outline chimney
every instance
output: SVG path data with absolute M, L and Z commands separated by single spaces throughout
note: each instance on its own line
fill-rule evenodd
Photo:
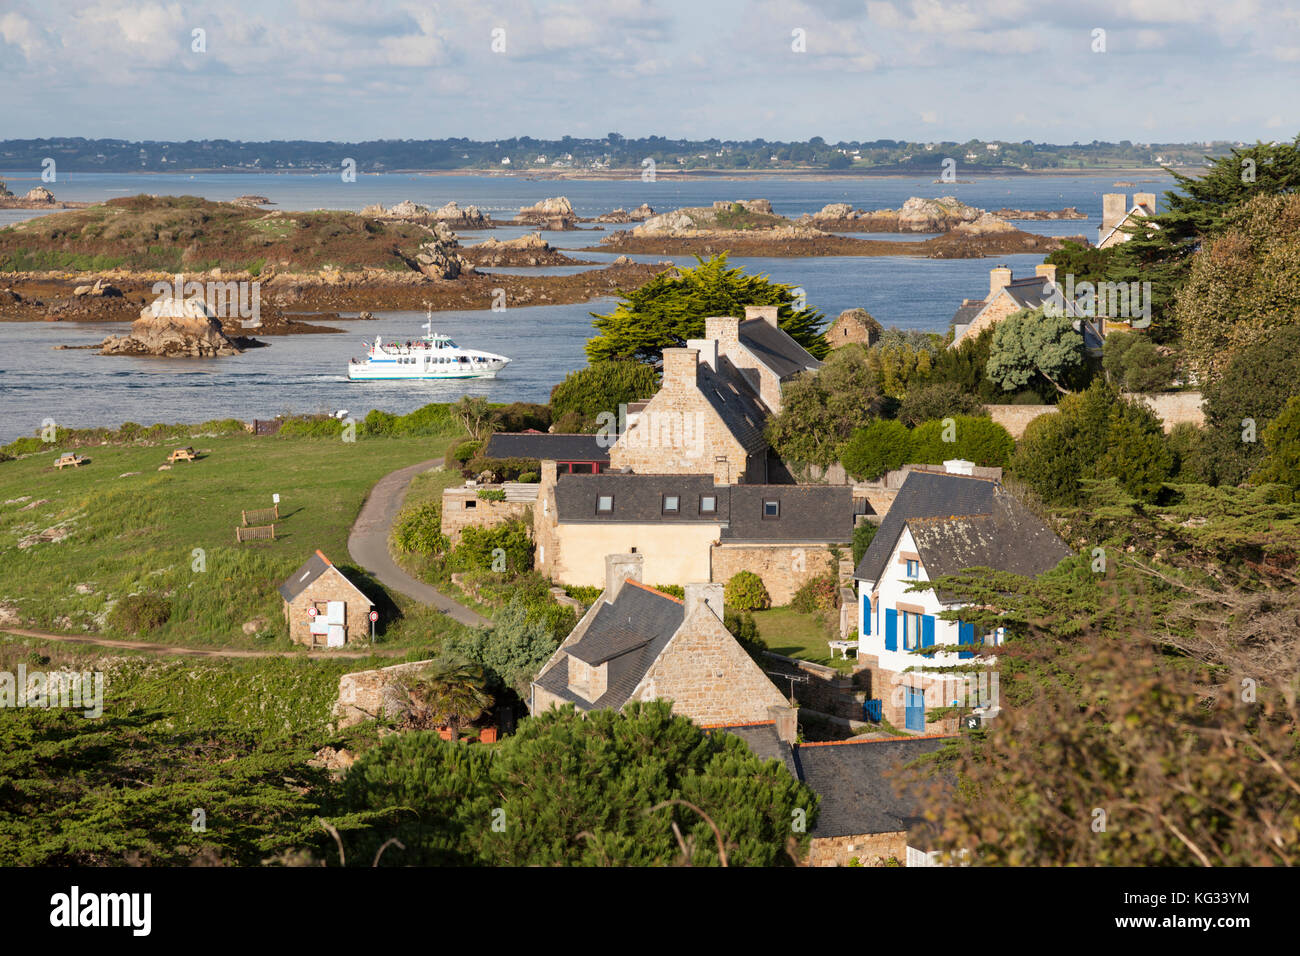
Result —
M 989 300 L 1012 281 L 1012 270 L 1008 267 L 1004 265 L 1000 265 L 990 270 L 990 288 L 988 298 Z
M 732 484 L 731 466 L 727 456 L 714 456 L 713 480 L 715 486 L 725 486 Z
M 780 740 L 793 745 L 797 739 L 797 712 L 792 706 L 778 706 L 774 705 L 767 708 L 768 715 L 774 721 L 776 731 Z
M 1154 193 L 1134 193 L 1134 204 L 1142 206 L 1146 208 L 1150 214 L 1155 215 L 1156 198 Z
M 699 354 L 699 361 L 717 372 L 718 365 L 718 341 L 714 339 L 688 339 L 686 345 L 687 349 L 696 349 Z
M 1109 193 L 1103 195 L 1103 205 L 1101 231 L 1103 235 L 1110 230 L 1123 219 L 1127 211 L 1126 194 L 1117 194 Z
M 662 388 L 693 386 L 697 383 L 697 365 L 700 351 L 693 348 L 669 348 L 663 350 Z
M 719 352 L 724 355 L 728 353 L 728 346 L 738 346 L 738 327 L 740 320 L 732 316 L 714 316 L 705 318 L 705 338 L 719 342 Z
M 1043 278 L 1045 281 L 1044 285 L 1049 284 L 1056 284 L 1057 265 L 1053 264 L 1043 263 L 1036 266 L 1035 271 L 1036 276 Z
M 973 476 L 974 463 L 970 461 L 961 459 L 952 459 L 943 461 L 944 470 L 949 474 L 969 476 Z
M 706 607 L 721 621 L 724 617 L 724 585 L 720 583 L 694 583 L 685 585 L 684 592 L 684 617 L 689 618 L 694 611 L 701 607 Z
M 540 490 L 544 495 L 544 489 L 554 486 L 558 480 L 558 466 L 556 461 L 550 460 L 542 460 L 540 463 L 540 471 L 539 475 L 541 488 Z
M 778 306 L 759 306 L 747 305 L 745 308 L 745 320 L 760 319 L 765 321 L 774 328 L 779 328 L 778 321 Z
M 604 599 L 608 604 L 614 603 L 624 582 L 629 579 L 641 582 L 643 575 L 644 555 L 637 553 L 607 554 L 605 558 L 606 572 Z

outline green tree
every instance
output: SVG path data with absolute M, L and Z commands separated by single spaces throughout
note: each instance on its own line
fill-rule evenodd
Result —
M 421 730 L 447 726 L 455 733 L 462 726 L 480 717 L 493 701 L 484 688 L 484 677 L 481 669 L 457 657 L 446 655 L 437 659 L 415 674 L 404 678 L 395 688 L 395 701 L 406 726 Z
M 1023 388 L 1039 374 L 1062 394 L 1068 394 L 1070 390 L 1065 383 L 1084 363 L 1082 335 L 1073 328 L 1070 316 L 1047 316 L 1041 308 L 1014 313 L 995 325 L 990 356 L 986 369 L 989 379 L 1007 391 Z
M 528 686 L 559 645 L 560 640 L 546 614 L 531 613 L 530 603 L 522 593 L 516 592 L 497 616 L 491 628 L 476 628 L 451 637 L 447 643 L 449 650 L 466 658 L 483 668 L 490 678 L 515 691 L 521 698 L 526 697 Z M 571 610 L 568 616 L 571 631 L 573 616 Z
M 880 527 L 869 521 L 863 521 L 855 526 L 852 541 L 852 554 L 855 567 L 860 563 Z
M 851 345 L 835 350 L 817 374 L 803 373 L 787 383 L 783 390 L 781 412 L 769 418 L 766 431 L 769 444 L 785 461 L 826 466 L 838 460 L 841 446 L 854 430 L 870 422 L 880 411 L 883 405 L 876 376 L 872 371 L 861 346 Z
M 664 348 L 683 347 L 688 339 L 703 337 L 706 316 L 743 315 L 745 305 L 779 305 L 778 325 L 816 358 L 824 357 L 829 350 L 822 333 L 823 315 L 814 309 L 797 308 L 794 286 L 772 282 L 764 276 L 747 275 L 742 268 L 728 268 L 725 252 L 707 260 L 697 257 L 697 267 L 665 271 L 640 288 L 625 295 L 611 314 L 591 313 L 598 333 L 585 346 L 589 361 L 629 359 L 653 364 L 661 357 Z
M 617 425 L 620 406 L 651 397 L 657 389 L 658 377 L 653 367 L 639 362 L 623 360 L 619 361 L 597 361 L 584 368 L 570 373 L 553 388 L 550 396 L 551 412 L 558 432 L 594 433 L 611 418 L 601 419 L 602 415 L 610 416 Z
M 909 460 L 910 436 L 907 428 L 896 420 L 880 419 L 855 430 L 842 449 L 840 460 L 848 474 L 856 479 L 869 481 L 877 479 L 887 472 L 900 467 Z
M 1290 399 L 1281 411 L 1268 425 L 1263 434 L 1263 441 L 1267 454 L 1261 466 L 1251 479 L 1258 483 L 1277 483 L 1286 487 L 1290 493 L 1292 500 L 1300 500 L 1300 453 L 1300 395 Z
M 468 526 L 462 530 L 460 541 L 446 556 L 447 571 L 492 571 L 518 574 L 532 569 L 533 547 L 528 525 L 519 519 L 513 519 L 491 527 Z
M 986 414 L 981 399 L 969 389 L 955 381 L 940 381 L 910 390 L 902 402 L 897 415 L 898 421 L 909 427 L 914 427 L 925 421 L 963 415 L 977 416 Z
M 1010 463 L 1015 447 L 1015 441 L 1007 430 L 986 416 L 959 415 L 954 417 L 923 422 L 910 432 L 906 459 L 911 462 L 925 464 L 940 464 L 953 458 L 971 461 L 977 465 L 989 467 L 1006 467 Z

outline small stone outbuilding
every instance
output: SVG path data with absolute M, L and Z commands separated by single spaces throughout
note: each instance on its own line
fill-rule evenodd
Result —
M 291 640 L 296 643 L 317 647 L 339 647 L 368 640 L 370 632 L 369 614 L 374 608 L 373 602 L 317 549 L 314 554 L 279 588 L 284 604 L 284 612 Z

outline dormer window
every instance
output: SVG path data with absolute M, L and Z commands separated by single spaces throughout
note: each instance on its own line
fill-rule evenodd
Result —
M 763 519 L 775 519 L 779 517 L 780 511 L 780 504 L 779 500 L 764 500 L 763 505 Z
M 599 495 L 597 501 L 597 514 L 608 514 L 612 513 L 614 500 L 612 495 Z
M 678 514 L 680 511 L 680 497 L 676 495 L 662 495 L 662 514 Z

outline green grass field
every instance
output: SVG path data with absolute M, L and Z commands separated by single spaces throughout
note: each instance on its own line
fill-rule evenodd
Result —
M 140 638 L 169 643 L 276 649 L 288 648 L 277 588 L 317 547 L 374 597 L 383 598 L 382 590 L 351 564 L 346 548 L 348 532 L 370 488 L 384 473 L 441 454 L 454 433 L 424 437 L 362 438 L 351 444 L 335 439 L 225 435 L 190 439 L 202 459 L 160 471 L 170 445 L 131 445 L 82 448 L 90 462 L 79 468 L 52 469 L 55 451 L 0 463 L 0 600 L 30 628 L 121 637 L 111 631 L 108 612 L 115 601 L 131 593 L 158 593 L 171 602 L 171 620 Z M 381 638 L 385 643 L 416 644 L 456 626 L 445 617 L 399 599 L 396 610 L 384 599 L 379 602 L 388 620 L 404 614 Z M 276 541 L 234 543 L 241 509 L 270 508 L 273 494 L 281 495 Z M 260 616 L 269 623 L 257 636 L 244 635 L 241 625 Z M 34 540 L 43 533 L 61 540 Z
M 832 665 L 847 672 L 852 661 L 845 662 L 837 655 L 832 663 L 828 640 L 838 639 L 838 631 L 832 633 L 820 614 L 797 612 L 786 606 L 752 612 L 761 637 L 772 652 L 821 664 Z

